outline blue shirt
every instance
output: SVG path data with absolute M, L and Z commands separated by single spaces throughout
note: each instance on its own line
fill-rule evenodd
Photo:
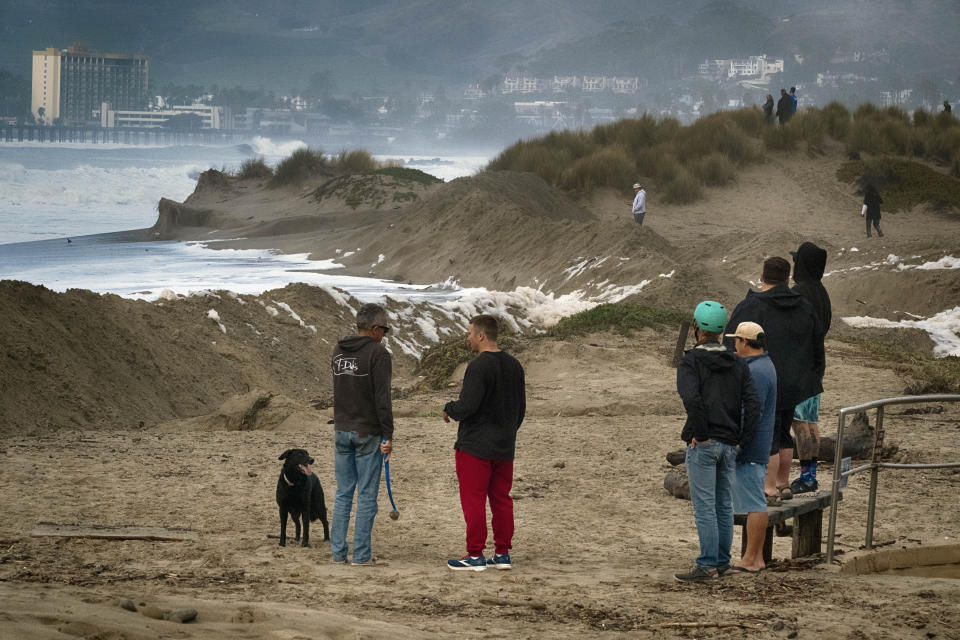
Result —
M 769 460 L 774 430 L 774 424 L 776 413 L 777 377 L 775 366 L 768 355 L 765 353 L 761 355 L 744 358 L 748 366 L 755 392 L 760 404 L 760 418 L 752 438 L 744 447 L 742 451 L 738 456 L 738 462 L 743 463 L 752 462 L 765 465 Z

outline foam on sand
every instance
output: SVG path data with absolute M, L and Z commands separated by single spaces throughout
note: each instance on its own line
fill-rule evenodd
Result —
M 885 319 L 865 316 L 845 317 L 841 319 L 850 326 L 861 328 L 882 328 L 886 329 L 907 328 L 913 328 L 925 330 L 935 344 L 934 353 L 935 357 L 960 356 L 960 305 L 926 319 L 893 321 Z

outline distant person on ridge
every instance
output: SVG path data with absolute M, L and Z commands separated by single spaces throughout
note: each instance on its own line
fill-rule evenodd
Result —
M 824 359 L 822 333 L 813 307 L 802 295 L 787 288 L 791 269 L 789 262 L 781 257 L 770 257 L 763 262 L 761 278 L 762 288 L 760 292 L 750 290 L 731 315 L 726 332 L 733 334 L 739 323 L 747 321 L 755 322 L 764 328 L 767 353 L 775 365 L 777 376 L 777 412 L 764 492 L 769 496 L 779 495 L 783 501 L 793 498 L 789 483 L 790 466 L 793 456 L 793 444 L 790 432 L 796 405 L 822 391 L 819 375 L 823 368 Z M 733 339 L 728 338 L 724 341 L 730 349 L 734 348 Z
M 797 113 L 798 103 L 798 97 L 796 94 L 796 87 L 790 87 L 790 96 L 792 103 L 792 110 L 791 115 Z
M 791 99 L 785 89 L 781 89 L 781 96 L 777 104 L 776 115 L 781 126 L 786 124 L 793 114 L 793 104 Z
M 945 112 L 949 114 L 952 112 L 952 108 L 950 103 L 947 99 L 943 101 L 944 112 Z
M 694 310 L 694 334 L 697 344 L 685 353 L 677 368 L 677 390 L 682 400 L 687 416 L 680 438 L 687 444 L 685 461 L 700 549 L 695 568 L 688 572 L 675 574 L 677 581 L 703 581 L 715 579 L 729 570 L 734 518 L 732 493 L 738 447 L 752 439 L 759 417 L 759 404 L 751 381 L 748 364 L 719 344 L 727 319 L 726 309 L 716 301 L 703 301 Z
M 480 314 L 470 320 L 466 341 L 468 347 L 478 355 L 467 365 L 459 398 L 443 406 L 442 419 L 448 423 L 453 419 L 459 422 L 455 446 L 455 461 L 461 505 L 466 526 L 466 555 L 447 562 L 448 569 L 459 571 L 483 571 L 488 565 L 501 570 L 512 569 L 510 553 L 514 531 L 513 501 L 510 495 L 512 484 L 517 432 L 525 416 L 526 406 L 524 369 L 516 359 L 497 346 L 498 324 L 496 317 Z M 483 555 L 487 537 L 487 504 L 489 498 L 495 552 L 488 562 Z
M 832 311 L 830 298 L 821 280 L 826 266 L 827 251 L 810 242 L 803 242 L 793 254 L 794 261 L 793 276 L 795 284 L 791 290 L 802 295 L 812 306 L 819 322 L 821 349 L 823 340 L 831 325 Z M 790 486 L 793 494 L 818 491 L 816 475 L 820 441 L 818 421 L 821 394 L 818 393 L 797 405 L 794 411 L 793 426 L 797 452 L 801 469 L 801 476 L 793 481 Z M 822 384 L 825 368 L 825 361 L 819 369 L 819 378 Z
M 632 211 L 635 221 L 642 226 L 646 211 L 645 200 L 646 202 L 646 193 L 641 184 L 636 182 L 633 186 L 635 197 L 632 202 Z
M 772 95 L 768 94 L 765 102 L 762 107 L 763 110 L 765 123 L 769 125 L 773 123 L 774 111 L 775 103 Z
M 775 367 L 764 350 L 765 338 L 762 326 L 752 322 L 743 322 L 738 325 L 735 333 L 726 335 L 735 339 L 735 351 L 748 365 L 750 376 L 759 404 L 759 420 L 752 438 L 742 437 L 736 463 L 733 496 L 734 514 L 747 514 L 745 534 L 746 541 L 741 559 L 727 572 L 731 575 L 754 573 L 765 568 L 763 549 L 768 521 L 767 508 L 771 503 L 771 499 L 765 499 L 764 487 L 776 415 L 776 392 L 777 380 Z M 773 506 L 780 500 L 778 496 L 772 500 Z
M 871 224 L 873 225 L 879 237 L 885 237 L 879 226 L 879 222 L 881 217 L 880 205 L 884 202 L 874 185 L 872 183 L 866 185 L 864 189 L 864 196 L 862 214 L 865 214 L 866 220 L 866 236 L 871 239 Z

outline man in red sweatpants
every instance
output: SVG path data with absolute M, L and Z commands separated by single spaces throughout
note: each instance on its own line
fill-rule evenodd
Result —
M 514 528 L 513 503 L 510 493 L 512 487 L 516 434 L 525 414 L 525 385 L 523 368 L 515 358 L 497 347 L 498 325 L 495 316 L 479 315 L 471 319 L 466 339 L 468 347 L 479 355 L 468 364 L 458 401 L 446 403 L 443 410 L 443 421 L 457 420 L 459 424 L 455 450 L 461 504 L 466 524 L 467 555 L 447 562 L 451 570 L 480 571 L 491 565 L 498 569 L 511 569 L 510 550 Z M 486 504 L 488 498 L 491 506 L 495 554 L 488 562 L 483 555 L 487 537 Z

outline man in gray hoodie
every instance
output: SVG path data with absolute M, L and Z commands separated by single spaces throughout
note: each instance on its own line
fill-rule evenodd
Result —
M 390 331 L 389 319 L 384 308 L 376 304 L 364 304 L 358 312 L 356 320 L 357 334 L 343 337 L 334 348 L 332 360 L 334 399 L 336 495 L 330 537 L 333 563 L 346 564 L 348 549 L 346 538 L 354 492 L 357 498 L 352 565 L 366 565 L 376 563 L 371 551 L 371 532 L 376 513 L 383 454 L 387 456 L 392 452 L 393 424 L 391 397 L 392 362 L 390 354 L 382 344 L 382 340 Z

